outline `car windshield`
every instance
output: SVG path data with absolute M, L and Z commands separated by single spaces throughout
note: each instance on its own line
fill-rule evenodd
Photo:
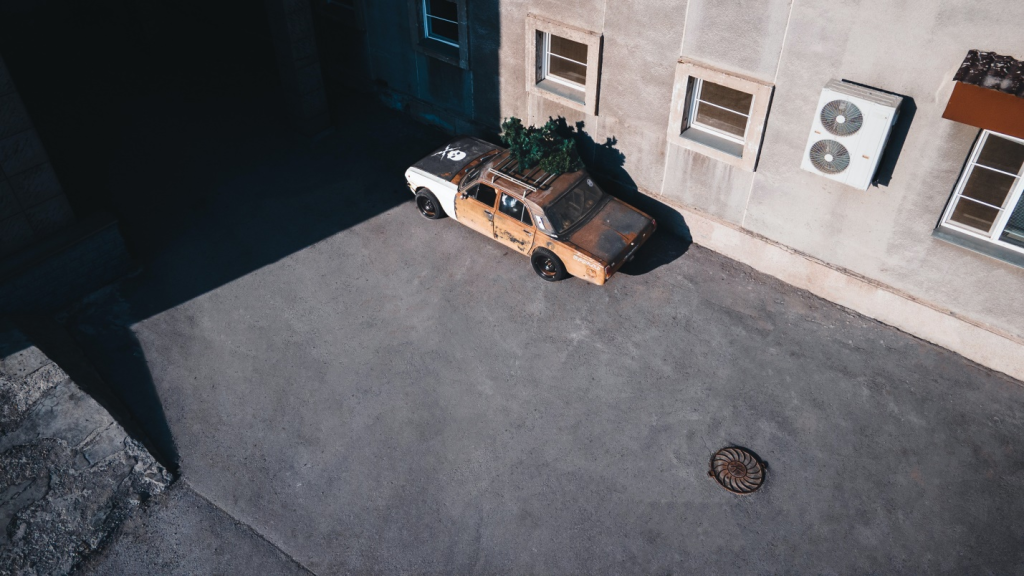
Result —
M 552 230 L 555 234 L 560 234 L 569 229 L 589 214 L 605 195 L 590 178 L 586 178 L 561 196 L 543 210 L 550 222 Z

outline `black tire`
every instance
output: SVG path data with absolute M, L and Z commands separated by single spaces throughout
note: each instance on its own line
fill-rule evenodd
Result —
M 416 192 L 415 200 L 417 207 L 421 214 L 426 218 L 433 220 L 437 220 L 442 218 L 446 215 L 443 209 L 434 194 L 429 190 L 425 188 L 421 188 Z
M 560 258 L 550 251 L 544 248 L 537 248 L 531 256 L 531 263 L 535 271 L 541 279 L 551 282 L 560 281 L 570 276 Z

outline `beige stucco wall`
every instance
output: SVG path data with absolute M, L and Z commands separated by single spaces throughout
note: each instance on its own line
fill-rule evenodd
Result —
M 1024 302 L 1014 297 L 1024 286 L 1024 270 L 930 237 L 979 130 L 940 118 L 953 86 L 951 79 L 968 49 L 976 48 L 1024 57 L 1018 23 L 1024 20 L 1024 3 L 1008 1 L 969 3 L 951 0 L 896 3 L 881 0 L 825 5 L 796 1 L 777 77 L 776 97 L 752 191 L 742 226 L 823 260 L 868 276 L 1019 337 L 1024 337 Z M 800 156 L 821 85 L 832 77 L 852 80 L 910 96 L 918 107 L 890 184 L 860 192 L 799 170 Z M 845 30 L 825 33 L 820 24 L 824 18 L 851 23 Z
M 1014 296 L 1024 285 L 1024 270 L 931 237 L 978 130 L 940 118 L 957 68 L 969 49 L 976 48 L 1023 57 L 1018 23 L 1024 20 L 1024 4 L 1008 0 L 968 4 L 958 0 L 918 0 L 898 3 L 882 0 L 836 3 L 743 0 L 725 3 L 706 0 L 645 2 L 642 9 L 631 3 L 591 0 L 572 3 L 539 1 L 501 3 L 500 98 L 502 116 L 517 115 L 537 124 L 554 115 L 584 121 L 586 131 L 599 143 L 611 137 L 626 160 L 619 179 L 679 205 L 691 207 L 831 264 L 864 276 L 1024 341 L 1024 304 Z M 800 170 L 801 157 L 821 89 L 830 78 L 846 79 L 912 97 L 917 110 L 889 185 L 862 192 Z M 744 171 L 673 144 L 666 137 L 676 61 L 682 56 L 776 85 L 757 172 Z M 524 91 L 524 19 L 529 12 L 604 34 L 598 116 L 585 115 Z

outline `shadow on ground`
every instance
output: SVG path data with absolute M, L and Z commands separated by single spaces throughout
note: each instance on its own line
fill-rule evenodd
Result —
M 295 133 L 285 111 L 262 4 L 211 7 L 198 16 L 178 10 L 151 20 L 156 29 L 142 29 L 133 12 L 57 2 L 24 12 L 0 13 L 0 46 L 78 217 L 98 210 L 114 212 L 141 273 L 91 297 L 61 317 L 64 326 L 53 327 L 48 317 L 18 318 L 18 324 L 52 355 L 131 431 L 143 430 L 143 441 L 168 469 L 177 470 L 178 454 L 153 383 L 144 345 L 135 338 L 134 324 L 211 291 L 409 200 L 403 171 L 447 136 L 415 123 L 363 95 L 338 94 L 332 111 L 335 129 L 313 139 Z M 189 33 L 188 49 L 162 49 L 161 34 L 180 35 L 175 26 Z M 234 33 L 220 25 L 236 8 L 244 23 Z M 69 54 L 46 47 L 74 45 L 81 47 Z
M 337 130 L 312 140 L 293 134 L 284 119 L 262 125 L 264 131 L 257 140 L 244 139 L 252 130 L 226 124 L 218 102 L 188 114 L 220 116 L 220 125 L 193 136 L 206 142 L 204 153 L 174 167 L 165 165 L 167 156 L 156 149 L 143 153 L 132 151 L 136 182 L 147 172 L 167 174 L 160 186 L 164 189 L 188 188 L 194 181 L 210 190 L 179 222 L 168 223 L 147 212 L 131 223 L 143 266 L 141 273 L 90 298 L 69 313 L 65 321 L 78 344 L 93 361 L 98 372 L 130 408 L 166 465 L 176 470 L 177 452 L 154 388 L 143 345 L 137 341 L 131 326 L 212 290 L 408 201 L 411 197 L 402 178 L 404 168 L 430 151 L 445 135 L 412 123 L 378 104 L 352 96 L 359 101 L 347 103 L 350 115 L 339 117 Z M 160 134 L 167 149 L 177 149 L 186 144 L 178 132 L 167 126 Z M 149 218 L 155 218 L 154 229 L 146 228 Z M 239 155 L 239 148 L 252 152 Z M 268 110 L 277 110 L 270 101 Z

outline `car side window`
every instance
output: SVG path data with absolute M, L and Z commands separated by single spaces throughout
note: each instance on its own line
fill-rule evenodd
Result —
M 515 198 L 503 193 L 501 199 L 499 210 L 503 213 L 513 218 L 518 221 L 522 221 L 524 209 L 524 204 Z
M 470 196 L 489 207 L 494 208 L 494 203 L 497 197 L 497 192 L 492 188 L 483 184 L 479 184 L 469 191 L 469 196 Z
M 528 209 L 524 206 L 522 218 L 521 222 L 528 226 L 533 226 L 533 222 L 530 214 Z

